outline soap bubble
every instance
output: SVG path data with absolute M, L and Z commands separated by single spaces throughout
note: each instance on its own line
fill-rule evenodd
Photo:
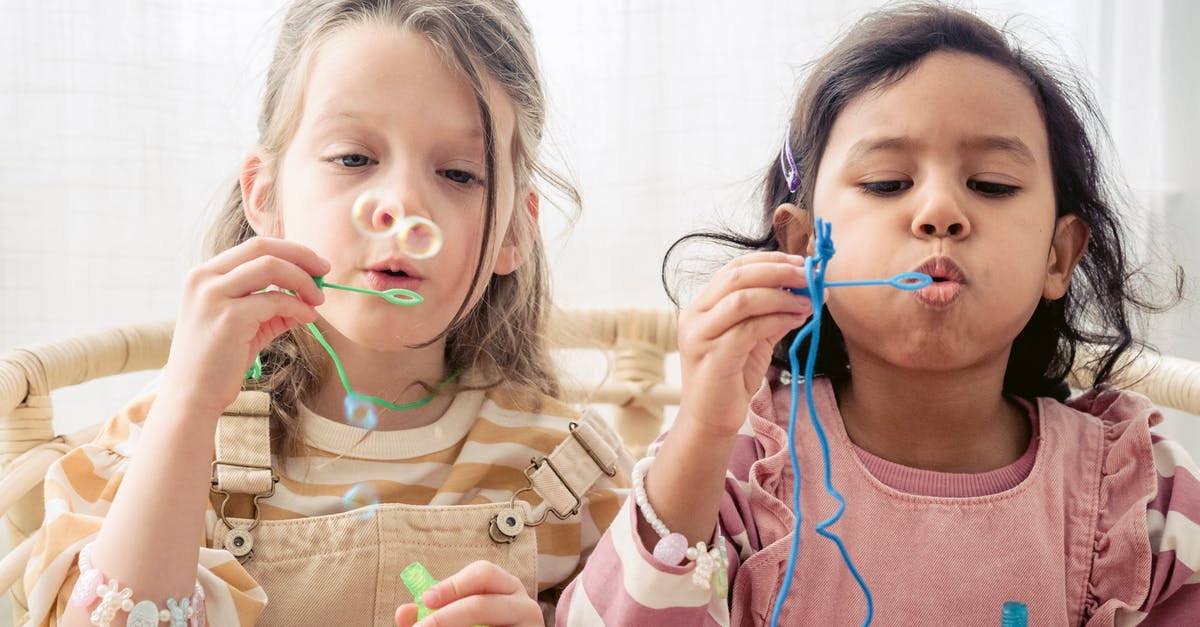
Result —
M 342 498 L 342 505 L 345 512 L 360 510 L 359 517 L 365 520 L 372 518 L 376 514 L 380 501 L 378 491 L 370 482 L 363 482 L 352 485 L 344 494 Z
M 353 426 L 365 429 L 374 429 L 377 425 L 378 421 L 374 403 L 351 395 L 347 395 L 344 402 L 345 415 L 347 423 Z
M 401 245 L 402 250 L 409 256 L 416 259 L 423 259 L 431 257 L 439 252 L 443 242 L 442 230 L 431 220 L 418 216 L 405 216 L 401 222 L 396 236 Z
M 395 233 L 404 218 L 404 209 L 401 203 L 391 199 L 385 194 L 376 190 L 368 190 L 359 195 L 352 208 L 352 218 L 354 226 L 365 236 L 373 238 L 383 238 Z

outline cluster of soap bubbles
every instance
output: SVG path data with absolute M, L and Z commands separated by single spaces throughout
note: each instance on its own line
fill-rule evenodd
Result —
M 404 254 L 416 259 L 425 259 L 437 254 L 443 243 L 442 231 L 433 221 L 420 216 L 406 214 L 402 204 L 385 193 L 377 190 L 369 190 L 359 195 L 352 208 L 352 219 L 355 226 L 364 236 L 374 239 L 394 237 L 400 245 Z

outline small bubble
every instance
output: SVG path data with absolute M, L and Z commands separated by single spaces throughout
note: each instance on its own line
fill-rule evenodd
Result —
M 375 405 L 369 401 L 357 398 L 351 395 L 347 395 L 344 402 L 346 422 L 352 426 L 370 430 L 377 426 L 378 422 Z
M 441 229 L 433 222 L 425 218 L 417 216 L 406 216 L 402 220 L 396 236 L 405 254 L 415 259 L 424 259 L 437 255 L 443 243 L 443 237 Z
M 352 485 L 345 493 L 342 498 L 342 503 L 344 511 L 348 512 L 360 510 L 359 517 L 365 520 L 372 518 L 376 514 L 380 501 L 377 489 L 370 483 L 363 482 Z
M 404 210 L 402 205 L 397 201 L 390 199 L 383 193 L 376 190 L 368 190 L 359 195 L 352 208 L 352 220 L 354 225 L 363 235 L 373 238 L 383 238 L 395 233 L 404 219 Z

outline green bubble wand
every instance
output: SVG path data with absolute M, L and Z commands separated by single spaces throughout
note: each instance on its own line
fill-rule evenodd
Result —
M 385 202 L 379 192 L 371 190 L 363 193 L 355 202 L 352 213 L 354 224 L 363 234 L 371 238 L 394 237 L 399 241 L 404 252 L 414 258 L 429 258 L 440 250 L 442 239 L 440 228 L 430 220 L 416 216 L 404 216 L 399 203 Z M 434 392 L 422 399 L 407 403 L 396 403 L 374 396 L 358 392 L 351 387 L 342 362 L 332 347 L 314 323 L 307 323 L 307 327 L 318 342 L 330 356 L 346 394 L 346 409 L 348 418 L 354 416 L 362 403 L 369 403 L 400 411 L 421 407 L 432 401 L 436 394 L 458 378 L 460 373 L 454 372 L 437 385 Z M 319 289 L 335 289 L 379 297 L 392 304 L 403 306 L 415 306 L 424 302 L 424 298 L 415 291 L 403 288 L 394 288 L 382 291 L 332 283 L 317 275 L 313 280 Z M 262 376 L 263 367 L 260 352 L 244 376 L 245 380 L 256 379 Z M 295 295 L 290 289 L 284 292 Z

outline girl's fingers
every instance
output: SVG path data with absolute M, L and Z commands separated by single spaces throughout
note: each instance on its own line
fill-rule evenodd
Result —
M 524 588 L 520 580 L 495 564 L 481 560 L 470 564 L 453 575 L 438 583 L 425 592 L 422 599 L 426 606 L 432 609 L 442 607 L 457 600 L 476 595 L 502 594 L 507 595 L 519 592 L 524 595 Z
M 797 265 L 792 263 L 776 261 L 734 265 L 730 264 L 717 273 L 709 284 L 693 302 L 692 308 L 699 311 L 711 309 L 730 295 L 740 290 L 755 288 L 804 288 L 807 284 L 803 264 Z
M 739 256 L 725 265 L 728 267 L 766 262 L 780 262 L 796 264 L 802 267 L 804 264 L 804 256 L 791 254 L 780 251 L 758 251 Z
M 754 342 L 765 341 L 770 345 L 776 344 L 790 331 L 801 326 L 809 316 L 806 314 L 781 313 L 761 316 L 748 320 L 738 327 L 732 330 L 730 334 L 731 345 L 742 347 L 751 346 Z M 745 353 L 745 348 L 738 352 Z
M 540 606 L 523 592 L 519 594 L 478 594 L 459 599 L 440 608 L 420 622 L 416 623 L 416 627 L 469 627 L 473 625 L 488 625 L 492 627 L 506 627 L 511 626 L 530 627 L 543 625 L 543 621 Z
M 761 343 L 772 347 L 791 330 L 802 326 L 807 318 L 808 314 L 784 313 L 775 313 L 744 320 L 724 333 L 719 342 L 710 342 L 694 352 L 684 350 L 684 358 L 697 359 L 708 358 L 732 364 L 741 364 L 753 349 Z
M 265 256 L 276 257 L 289 262 L 299 267 L 310 276 L 323 276 L 330 271 L 330 263 L 305 246 L 285 239 L 265 237 L 255 237 L 219 254 L 204 264 L 205 268 L 216 274 L 225 274 L 252 259 Z
M 263 256 L 248 261 L 238 266 L 220 278 L 214 286 L 221 296 L 228 298 L 237 298 L 258 292 L 272 285 L 280 288 L 294 291 L 301 299 L 312 305 L 324 303 L 324 295 L 313 279 L 306 271 L 289 261 L 274 256 Z
M 808 297 L 777 288 L 754 288 L 736 292 L 726 297 L 709 310 L 702 312 L 687 312 L 686 318 L 681 317 L 681 344 L 706 343 L 722 337 L 733 329 L 743 325 L 748 321 L 759 317 L 781 314 L 805 317 L 811 314 L 812 304 Z
M 297 325 L 316 321 L 319 317 L 315 309 L 292 296 L 279 292 L 264 292 L 239 299 L 221 315 L 223 322 L 212 320 L 197 321 L 199 334 L 211 336 L 219 332 L 227 341 L 248 342 L 253 353 L 259 351 L 277 337 Z M 218 325 L 226 330 L 220 331 Z
M 299 320 L 292 318 L 274 318 L 260 325 L 252 346 L 255 352 L 261 351 L 275 339 L 295 327 L 310 322 L 316 322 L 315 316 L 310 320 Z
M 408 603 L 399 606 L 396 611 L 395 616 L 395 622 L 398 627 L 412 627 L 417 620 L 418 613 L 418 609 L 416 605 L 412 603 Z
M 261 327 L 273 321 L 279 320 L 280 324 L 314 322 L 318 317 L 315 308 L 291 295 L 280 292 L 271 291 L 251 295 L 243 299 L 239 299 L 237 307 L 234 311 L 246 316 L 245 320 L 249 320 Z M 290 328 L 293 324 L 283 329 Z
M 461 571 L 451 575 L 427 590 L 421 598 L 427 608 L 438 608 L 462 598 L 477 595 L 510 595 L 520 591 L 524 596 L 524 585 L 507 571 L 491 562 L 480 560 L 463 567 Z

